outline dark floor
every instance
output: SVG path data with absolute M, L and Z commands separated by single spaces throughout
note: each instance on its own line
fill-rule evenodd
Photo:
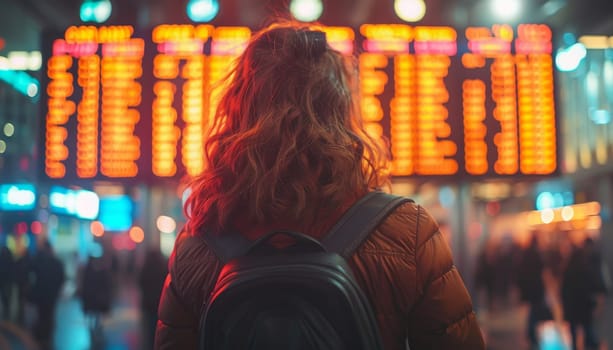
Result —
M 119 284 L 121 288 L 117 291 L 117 299 L 110 313 L 100 321 L 101 326 L 98 333 L 91 333 L 88 325 L 88 321 L 82 312 L 79 301 L 67 292 L 60 302 L 57 309 L 57 325 L 54 338 L 55 350 L 150 350 L 142 347 L 138 291 L 131 281 L 128 279 Z M 494 312 L 479 311 L 478 316 L 488 344 L 488 349 L 495 350 L 517 350 L 528 349 L 523 337 L 525 315 L 527 310 L 522 307 L 501 307 Z M 0 324 L 0 350 L 16 350 L 35 349 L 24 344 L 29 337 L 27 333 L 15 326 L 6 322 Z M 557 331 L 553 323 L 543 324 L 539 333 L 543 341 L 541 350 L 570 350 L 567 330 L 562 326 L 561 331 Z M 613 298 L 610 297 L 601 325 L 601 334 L 609 337 L 608 341 L 611 345 L 613 325 Z M 613 349 L 605 343 L 600 350 Z

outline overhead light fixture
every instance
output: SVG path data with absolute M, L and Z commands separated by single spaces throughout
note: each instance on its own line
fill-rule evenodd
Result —
M 564 72 L 570 72 L 576 70 L 587 54 L 587 51 L 585 47 L 582 43 L 576 43 L 567 48 L 559 49 L 555 57 L 555 63 L 558 70 Z
M 420 20 L 425 16 L 426 10 L 426 3 L 422 0 L 394 0 L 394 9 L 397 16 L 401 19 L 407 22 L 416 22 Z
M 187 5 L 187 14 L 189 19 L 195 22 L 209 22 L 213 20 L 217 15 L 219 11 L 219 4 L 218 0 L 190 0 Z
M 320 18 L 323 12 L 323 4 L 321 0 L 291 0 L 289 8 L 291 13 L 293 17 L 299 21 L 306 22 L 311 22 L 315 21 Z
M 80 11 L 80 19 L 84 22 L 91 22 L 102 23 L 108 20 L 112 12 L 112 5 L 110 0 L 84 0 L 81 6 Z
M 517 18 L 521 12 L 522 8 L 522 4 L 521 0 L 491 0 L 491 10 L 498 18 L 506 20 L 513 20 Z

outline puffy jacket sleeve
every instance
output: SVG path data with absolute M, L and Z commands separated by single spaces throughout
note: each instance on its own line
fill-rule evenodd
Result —
M 201 314 L 206 296 L 209 294 L 219 271 L 220 264 L 217 258 L 208 248 L 202 239 L 194 237 L 183 231 L 177 238 L 173 252 L 169 260 L 169 272 L 162 293 L 158 309 L 158 317 L 154 350 L 196 349 L 198 342 L 198 330 Z
M 180 349 L 195 349 L 197 346 L 197 329 L 198 321 L 182 295 L 181 283 L 177 269 L 183 268 L 180 264 L 180 256 L 184 243 L 187 238 L 187 234 L 183 232 L 177 238 L 173 252 L 169 260 L 169 272 L 164 285 L 158 309 L 158 320 L 156 329 L 155 344 L 155 350 Z
M 416 269 L 416 294 L 418 298 L 409 315 L 408 336 L 410 349 L 451 349 L 460 350 L 467 349 L 474 350 L 485 349 L 483 338 L 474 313 L 471 299 L 458 270 L 454 267 L 451 251 L 437 224 L 427 211 L 418 205 L 417 210 L 415 259 Z

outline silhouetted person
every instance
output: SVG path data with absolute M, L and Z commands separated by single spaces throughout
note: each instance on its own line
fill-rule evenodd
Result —
M 152 248 L 147 251 L 145 256 L 142 268 L 139 275 L 139 285 L 141 293 L 141 308 L 144 332 L 143 333 L 144 336 L 143 349 L 152 349 L 157 320 L 157 311 L 160 298 L 164 283 L 168 272 L 167 265 L 167 260 L 158 248 Z
M 26 305 L 29 293 L 32 288 L 30 278 L 30 276 L 33 271 L 33 259 L 26 248 L 20 254 L 16 254 L 17 257 L 14 266 L 15 267 L 14 274 L 14 281 L 17 288 L 17 320 L 22 326 L 26 326 Z
M 496 261 L 496 254 L 497 250 L 495 245 L 491 243 L 491 239 L 483 248 L 477 258 L 475 277 L 476 286 L 479 290 L 483 290 L 486 295 L 486 305 L 488 312 L 493 311 L 494 303 L 494 293 L 496 277 L 496 271 L 495 267 Z
M 493 292 L 496 298 L 497 304 L 508 305 L 510 288 L 514 277 L 514 268 L 516 256 L 515 243 L 509 235 L 505 235 L 502 239 L 498 247 L 494 253 L 495 257 L 494 261 L 493 278 L 494 279 Z
M 538 246 L 538 238 L 533 234 L 530 244 L 525 250 L 522 255 L 519 262 L 517 274 L 517 283 L 520 293 L 520 299 L 529 304 L 529 310 L 526 333 L 532 348 L 538 349 L 538 339 L 536 331 L 539 322 L 548 319 L 552 318 L 551 312 L 546 303 L 545 296 L 545 285 L 543 280 L 543 276 L 545 265 Z
M 584 335 L 584 343 L 585 349 L 597 349 L 599 345 L 598 338 L 594 326 L 594 312 L 596 308 L 599 295 L 604 295 L 606 291 L 605 283 L 602 277 L 601 265 L 602 263 L 600 255 L 594 250 L 594 243 L 591 238 L 587 238 L 584 242 L 583 247 L 576 248 L 571 255 L 564 273 L 561 290 L 565 318 L 569 323 L 571 332 L 573 349 L 577 349 L 577 331 L 578 327 L 582 327 Z
M 44 241 L 34 259 L 33 264 L 33 284 L 29 294 L 30 299 L 37 309 L 37 321 L 34 327 L 34 335 L 39 342 L 42 349 L 51 349 L 53 332 L 55 324 L 55 310 L 65 278 L 64 266 L 60 259 L 56 257 L 51 246 L 48 241 Z
M 86 315 L 91 334 L 93 347 L 96 348 L 100 346 L 103 341 L 101 323 L 101 317 L 110 311 L 113 298 L 114 283 L 113 274 L 113 260 L 110 255 L 104 255 L 100 257 L 90 257 L 83 271 L 79 293 L 81 298 L 83 311 Z
M 6 246 L 0 247 L 0 319 L 8 320 L 10 317 L 10 303 L 14 282 L 14 261 L 12 252 Z

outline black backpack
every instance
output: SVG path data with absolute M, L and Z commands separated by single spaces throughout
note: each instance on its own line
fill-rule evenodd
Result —
M 316 350 L 373 350 L 382 349 L 378 325 L 367 299 L 356 282 L 346 261 L 366 238 L 393 209 L 410 199 L 391 195 L 381 192 L 371 192 L 353 205 L 320 242 L 302 233 L 289 231 L 274 231 L 253 242 L 248 240 L 238 233 L 205 234 L 205 239 L 224 264 L 212 293 L 209 297 L 200 324 L 200 350 L 255 349 Z M 286 249 L 278 250 L 266 243 L 277 234 L 290 235 L 297 242 Z

